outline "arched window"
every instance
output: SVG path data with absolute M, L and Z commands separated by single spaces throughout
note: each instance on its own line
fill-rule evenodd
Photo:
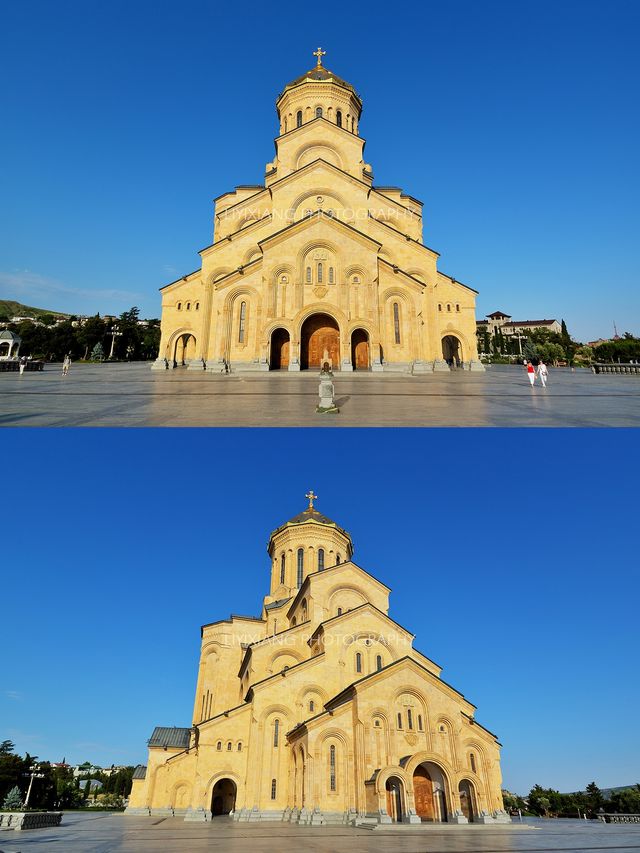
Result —
M 322 283 L 323 281 L 323 264 L 319 262 L 317 265 L 317 279 L 318 283 Z
M 475 755 L 471 752 L 469 756 L 470 762 L 470 767 L 473 773 L 476 773 L 476 766 Z
M 227 751 L 232 751 L 232 743 L 230 740 L 227 744 Z
M 460 305 L 458 304 L 456 304 L 456 312 L 460 312 Z
M 276 800 L 277 782 L 275 778 L 274 777 L 271 782 L 271 800 Z
M 303 116 L 302 111 L 298 111 L 296 117 L 296 126 L 298 127 L 302 126 L 303 120 Z
M 397 724 L 398 729 L 402 729 L 403 728 L 402 719 L 402 714 L 399 712 L 397 715 Z
M 280 583 L 284 585 L 285 579 L 285 553 L 283 552 L 281 556 L 280 575 Z
M 336 114 L 336 122 L 338 127 L 342 127 L 342 113 L 339 109 Z
M 315 117 L 318 118 L 322 117 L 323 116 L 323 112 L 322 107 L 316 107 L 315 113 Z
M 450 312 L 451 310 L 451 305 L 449 304 L 447 304 L 447 312 Z
M 278 748 L 279 742 L 279 727 L 280 723 L 278 718 L 274 721 L 274 725 L 273 746 Z
M 333 267 L 329 267 L 328 276 L 328 283 L 333 285 L 334 281 L 334 269 Z
M 237 746 L 237 750 L 238 752 L 242 751 L 242 742 L 238 742 Z
M 309 703 L 309 712 L 314 712 L 315 708 L 315 704 L 314 700 L 310 700 Z
M 238 339 L 240 343 L 243 343 L 245 338 L 245 331 L 246 309 L 246 302 L 242 301 L 240 306 L 239 327 L 239 337 Z
M 336 749 L 335 745 L 330 745 L 330 791 L 336 791 Z
M 291 627 L 296 627 L 297 623 L 297 621 L 296 617 L 293 617 L 291 625 L 293 626 Z
M 362 670 L 362 656 L 360 652 L 356 653 L 356 672 L 361 674 Z
M 374 726 L 376 727 L 380 727 L 380 722 L 377 718 L 374 722 Z
M 442 304 L 440 303 L 438 303 L 438 311 L 441 312 L 442 310 Z
M 337 609 L 337 616 L 343 615 L 342 614 L 343 610 L 341 609 L 343 608 L 339 607 Z
M 411 709 L 407 709 L 407 713 L 408 729 L 411 730 L 413 729 L 413 718 Z
M 186 304 L 186 310 L 190 310 L 191 308 L 191 304 L 192 303 L 188 302 Z
M 418 717 L 418 730 L 422 732 L 423 730 L 423 726 L 422 715 L 419 714 Z
M 297 586 L 300 587 L 303 581 L 304 557 L 304 550 L 300 547 L 297 552 Z
M 381 655 L 377 655 L 376 660 L 376 668 L 379 672 L 382 668 L 383 664 Z
M 195 310 L 198 311 L 200 306 L 199 302 L 196 302 L 195 305 Z
M 395 344 L 400 344 L 401 340 L 400 335 L 400 327 L 399 306 L 397 302 L 393 302 L 393 307 L 394 333 Z
M 336 561 L 336 565 L 339 565 L 341 562 L 341 555 L 339 554 L 337 554 Z
M 222 743 L 223 742 L 219 741 L 217 743 L 217 751 L 221 751 L 222 749 Z
M 177 310 L 181 310 L 182 308 L 182 304 L 183 303 L 179 302 L 177 304 Z
M 311 283 L 312 281 L 312 273 L 311 268 L 309 265 L 306 269 L 306 283 Z
M 287 119 L 285 116 L 284 123 L 284 131 L 286 134 L 287 130 Z
M 318 571 L 323 571 L 325 564 L 325 554 L 324 549 L 320 548 L 318 551 Z

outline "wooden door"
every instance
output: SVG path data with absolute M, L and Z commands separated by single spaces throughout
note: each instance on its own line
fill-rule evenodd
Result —
M 333 369 L 338 369 L 340 365 L 340 351 L 339 332 L 336 322 L 330 317 L 326 315 L 315 315 L 307 319 L 303 327 L 302 342 L 302 368 L 321 368 L 323 356 L 326 351 L 331 362 Z
M 290 346 L 289 333 L 283 329 L 278 329 L 272 334 L 271 353 L 271 369 L 287 369 L 289 365 L 289 352 Z
M 414 774 L 413 781 L 415 806 L 417 815 L 423 820 L 434 821 L 435 817 L 433 791 L 433 783 L 427 771 L 424 768 L 418 767 Z
M 358 329 L 353 332 L 352 339 L 352 365 L 355 370 L 364 370 L 368 369 L 370 365 L 369 358 L 369 345 L 367 333 L 363 329 Z

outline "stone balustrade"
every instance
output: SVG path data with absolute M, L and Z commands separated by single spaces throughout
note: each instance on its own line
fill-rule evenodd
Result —
M 614 814 L 604 813 L 597 816 L 602 822 L 609 823 L 635 823 L 640 824 L 640 814 Z
M 627 374 L 633 374 L 640 375 L 640 363 L 622 363 L 618 364 L 612 363 L 597 363 L 592 365 L 593 372 L 597 374 L 604 373 Z
M 13 829 L 18 831 L 22 830 L 43 828 L 60 825 L 62 818 L 62 813 L 58 812 L 0 812 L 0 829 Z

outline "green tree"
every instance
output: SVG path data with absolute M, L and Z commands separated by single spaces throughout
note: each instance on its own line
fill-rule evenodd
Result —
M 593 815 L 604 803 L 604 799 L 601 791 L 598 787 L 595 782 L 593 782 L 586 786 L 586 795 L 587 807 Z
M 22 808 L 23 804 L 22 794 L 17 786 L 15 786 L 6 794 L 3 804 L 3 808 L 11 810 L 18 810 Z
M 528 337 L 524 342 L 522 349 L 522 353 L 524 358 L 528 361 L 532 361 L 538 358 L 538 351 L 535 343 Z
M 96 343 L 91 352 L 91 361 L 95 362 L 99 362 L 104 361 L 105 355 L 102 343 Z

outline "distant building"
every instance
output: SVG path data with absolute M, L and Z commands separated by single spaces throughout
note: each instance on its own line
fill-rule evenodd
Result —
M 529 331 L 534 331 L 545 329 L 553 333 L 560 333 L 562 328 L 561 323 L 556 319 L 526 320 L 512 320 L 511 316 L 499 311 L 486 315 L 487 319 L 477 321 L 477 330 L 486 330 L 493 335 L 500 331 L 504 337 L 510 337 L 520 334 L 524 334 Z

